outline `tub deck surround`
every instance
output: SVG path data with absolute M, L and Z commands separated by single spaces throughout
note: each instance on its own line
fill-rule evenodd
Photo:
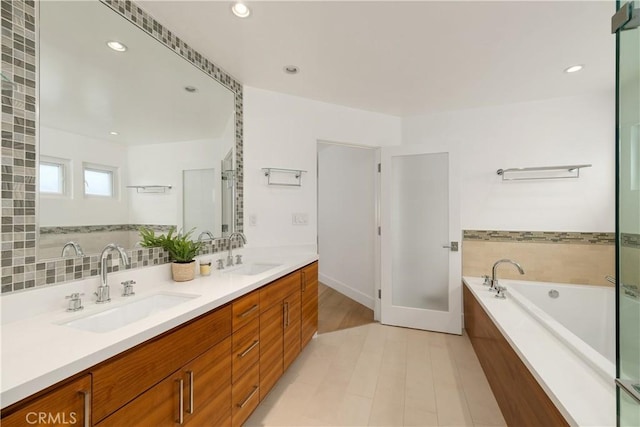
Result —
M 509 299 L 509 280 L 500 281 L 507 287 L 507 300 L 498 299 L 482 285 L 484 279 L 464 276 L 463 282 L 549 397 L 569 424 L 584 426 L 614 426 L 616 422 L 615 386 L 612 377 L 609 381 L 592 368 L 589 363 L 567 346 L 545 327 L 528 314 L 520 305 Z
M 3 296 L 0 300 L 2 305 L 2 346 L 1 353 L 2 377 L 0 400 L 3 408 L 143 342 L 212 310 L 302 267 L 317 260 L 318 256 L 313 252 L 298 252 L 291 250 L 272 249 L 267 251 L 253 250 L 242 251 L 245 263 L 254 262 L 281 264 L 273 269 L 253 276 L 242 276 L 214 270 L 210 276 L 197 276 L 193 281 L 177 283 L 171 280 L 170 265 L 166 264 L 143 269 L 131 270 L 110 274 L 108 280 L 111 290 L 112 302 L 108 304 L 95 304 L 93 294 L 99 281 L 96 277 L 51 287 L 39 292 L 23 292 Z M 81 330 L 58 324 L 66 321 L 113 308 L 123 303 L 155 294 L 160 292 L 199 295 L 195 298 L 110 332 L 98 333 Z M 84 292 L 83 302 L 84 310 L 74 313 L 66 312 L 67 301 L 63 297 L 74 292 Z M 120 282 L 131 279 L 136 281 L 134 297 L 122 297 Z M 214 258 L 210 255 L 201 258 L 208 259 Z

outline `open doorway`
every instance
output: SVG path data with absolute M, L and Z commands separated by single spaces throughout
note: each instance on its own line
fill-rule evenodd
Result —
M 377 302 L 377 290 L 379 286 L 379 241 L 377 233 L 378 220 L 377 209 L 378 182 L 377 169 L 379 154 L 376 148 L 319 141 L 317 146 L 318 162 L 318 252 L 320 257 L 319 270 L 320 291 L 319 298 L 319 333 L 356 326 L 374 321 L 374 312 Z

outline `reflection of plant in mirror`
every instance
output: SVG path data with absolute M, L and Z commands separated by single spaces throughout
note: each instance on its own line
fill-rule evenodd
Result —
M 142 247 L 161 247 L 168 251 L 174 262 L 181 263 L 188 263 L 192 262 L 202 246 L 202 242 L 195 242 L 189 238 L 195 229 L 191 229 L 188 233 L 178 233 L 174 235 L 176 231 L 176 227 L 171 227 L 167 234 L 156 236 L 154 231 L 148 228 L 143 227 L 139 229 L 142 240 Z
M 139 229 L 140 239 L 141 237 L 140 245 L 145 248 L 160 247 L 164 248 L 164 244 L 167 238 L 165 235 L 156 236 L 155 231 L 149 228 L 145 227 L 140 227 Z M 171 234 L 175 228 L 172 228 L 170 231 Z

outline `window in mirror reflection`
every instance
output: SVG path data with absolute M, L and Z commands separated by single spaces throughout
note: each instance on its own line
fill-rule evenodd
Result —
M 115 197 L 114 190 L 114 169 L 112 168 L 96 166 L 91 166 L 85 165 L 84 168 L 85 195 L 90 196 Z
M 49 195 L 65 196 L 67 192 L 66 176 L 69 176 L 68 168 L 68 164 L 65 160 L 42 156 L 39 167 L 39 188 L 40 192 Z

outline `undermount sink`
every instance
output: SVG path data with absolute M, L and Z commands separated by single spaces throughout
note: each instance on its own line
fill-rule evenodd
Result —
M 225 273 L 231 274 L 242 275 L 248 275 L 248 276 L 260 274 L 264 272 L 280 266 L 282 264 L 266 263 L 248 263 L 241 266 L 231 269 L 225 271 Z
M 131 323 L 176 306 L 199 296 L 198 295 L 171 293 L 159 293 L 153 295 L 147 296 L 140 299 L 125 303 L 119 306 L 62 323 L 62 325 L 93 332 L 108 332 L 125 326 Z

